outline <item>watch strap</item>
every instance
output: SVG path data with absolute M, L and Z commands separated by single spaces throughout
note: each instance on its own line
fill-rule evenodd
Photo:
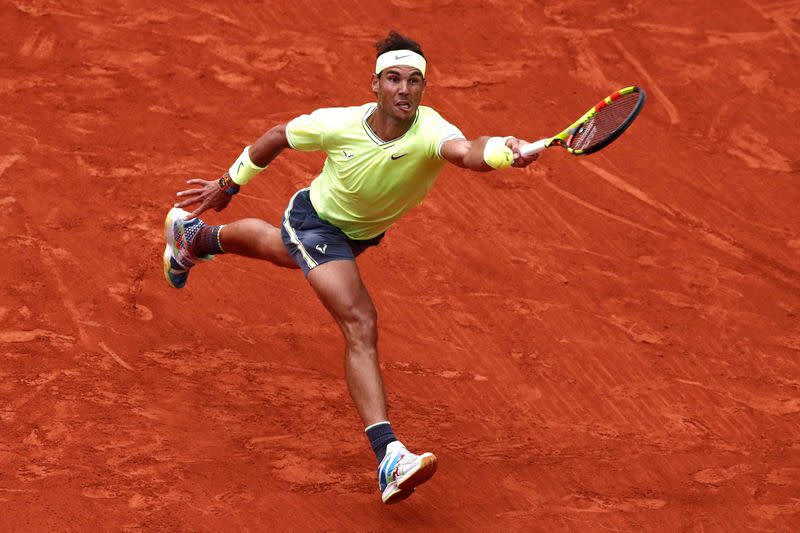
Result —
M 238 193 L 240 188 L 238 184 L 234 183 L 230 175 L 226 172 L 217 182 L 220 189 L 227 194 L 232 196 Z

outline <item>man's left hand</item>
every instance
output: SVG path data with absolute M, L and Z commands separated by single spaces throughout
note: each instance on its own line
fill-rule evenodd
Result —
M 522 156 L 520 151 L 523 146 L 530 143 L 514 137 L 511 137 L 506 140 L 506 146 L 510 148 L 514 155 L 514 160 L 511 166 L 518 168 L 524 168 L 534 161 L 538 159 L 539 155 L 538 153 L 527 156 Z

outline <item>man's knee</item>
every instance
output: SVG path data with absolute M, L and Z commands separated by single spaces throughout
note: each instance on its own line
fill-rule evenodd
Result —
M 353 306 L 346 312 L 342 318 L 342 325 L 348 343 L 352 345 L 375 344 L 377 337 L 377 315 L 374 306 L 360 306 L 362 307 Z

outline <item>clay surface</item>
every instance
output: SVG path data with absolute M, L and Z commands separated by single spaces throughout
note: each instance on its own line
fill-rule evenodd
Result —
M 0 11 L 0 531 L 800 531 L 800 150 L 800 3 L 746 0 L 666 3 L 650 0 L 481 1 L 191 2 L 6 0 Z M 419 39 L 429 60 L 429 84 L 424 100 L 470 136 L 511 134 L 532 140 L 558 131 L 609 92 L 636 83 L 650 96 L 635 126 L 609 148 L 583 159 L 552 149 L 530 168 L 483 174 L 447 167 L 425 201 L 358 260 L 380 316 L 380 349 L 394 427 L 411 450 L 436 452 L 441 463 L 436 476 L 401 506 L 380 504 L 374 460 L 344 384 L 340 333 L 300 273 L 237 257 L 219 257 L 195 270 L 183 291 L 166 286 L 161 265 L 163 218 L 187 178 L 218 178 L 244 147 L 273 125 L 320 107 L 361 104 L 374 99 L 369 89 L 375 41 L 394 28 Z M 255 215 L 276 225 L 291 194 L 316 176 L 324 156 L 287 152 L 242 191 L 227 210 L 204 217 L 215 224 Z

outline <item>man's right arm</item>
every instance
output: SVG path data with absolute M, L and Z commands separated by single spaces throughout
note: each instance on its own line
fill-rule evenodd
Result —
M 261 167 L 265 167 L 270 163 L 286 148 L 290 147 L 286 134 L 286 124 L 281 124 L 275 126 L 266 132 L 256 141 L 250 147 L 249 152 L 250 158 L 254 165 Z
M 187 220 L 196 217 L 211 208 L 220 211 L 227 207 L 233 195 L 238 192 L 240 185 L 245 184 L 277 157 L 285 148 L 290 147 L 286 134 L 286 124 L 275 126 L 266 132 L 252 145 L 246 148 L 227 172 L 218 180 L 189 179 L 186 183 L 201 187 L 178 192 L 177 196 L 182 199 L 173 206 L 182 208 L 199 205 L 196 209 L 187 216 Z

